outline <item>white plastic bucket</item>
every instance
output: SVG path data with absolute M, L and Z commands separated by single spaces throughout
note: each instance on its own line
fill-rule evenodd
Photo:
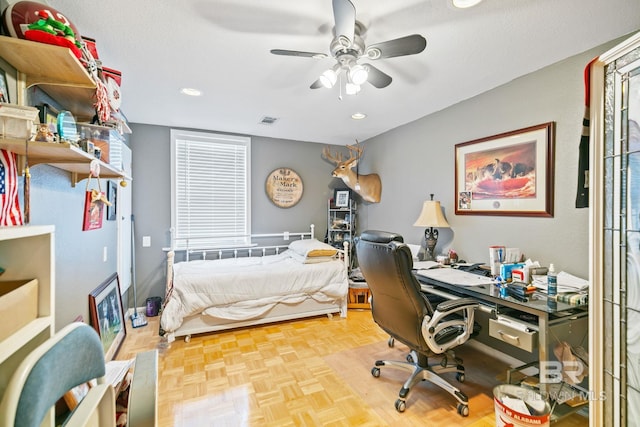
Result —
M 550 426 L 550 406 L 547 400 L 543 399 L 541 395 L 534 390 L 514 385 L 500 385 L 495 387 L 493 391 L 494 395 L 496 426 L 501 427 L 511 426 L 516 427 L 546 426 Z

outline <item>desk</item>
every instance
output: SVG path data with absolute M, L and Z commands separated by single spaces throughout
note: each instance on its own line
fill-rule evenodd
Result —
M 500 298 L 499 291 L 495 285 L 487 283 L 483 284 L 481 279 L 476 280 L 474 285 L 466 286 L 450 283 L 469 283 L 463 276 L 471 273 L 450 269 L 445 276 L 434 270 L 417 270 L 415 274 L 419 281 L 423 292 L 432 294 L 449 299 L 455 299 L 461 297 L 470 297 L 476 299 L 480 304 L 480 309 L 489 313 L 494 317 L 501 315 L 508 317 L 523 313 L 527 317 L 531 317 L 531 321 L 526 322 L 528 327 L 537 333 L 538 361 L 549 361 L 549 353 L 548 348 L 550 343 L 549 336 L 550 328 L 557 325 L 570 324 L 580 319 L 586 321 L 588 314 L 588 305 L 578 306 L 555 301 L 541 294 L 535 294 L 532 298 L 525 302 L 517 300 L 510 296 Z M 540 390 L 544 396 L 547 391 L 547 384 L 539 383 Z M 453 279 L 457 274 L 461 276 L 460 280 Z M 516 345 L 503 338 L 502 341 Z

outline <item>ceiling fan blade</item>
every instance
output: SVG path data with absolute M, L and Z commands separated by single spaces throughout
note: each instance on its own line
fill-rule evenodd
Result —
M 373 66 L 369 64 L 363 64 L 368 70 L 368 76 L 367 81 L 375 87 L 378 88 L 382 88 L 386 87 L 391 84 L 392 80 L 391 76 L 390 76 Z
M 333 0 L 333 8 L 335 24 L 335 36 L 338 37 L 342 36 L 349 40 L 347 43 L 341 43 L 346 47 L 350 47 L 354 40 L 355 26 L 356 17 L 354 4 L 349 0 Z
M 416 54 L 422 52 L 425 48 L 427 43 L 425 37 L 415 34 L 371 45 L 366 48 L 365 55 L 371 60 Z
M 313 83 L 311 84 L 310 88 L 312 89 L 316 89 L 324 87 L 321 82 L 320 79 L 318 79 Z
M 320 59 L 325 58 L 329 55 L 322 53 L 308 52 L 277 49 L 273 49 L 269 51 L 273 54 L 278 55 L 288 56 L 307 57 L 315 58 Z

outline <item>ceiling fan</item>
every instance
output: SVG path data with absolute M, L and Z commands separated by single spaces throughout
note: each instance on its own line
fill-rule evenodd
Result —
M 367 82 L 377 88 L 387 87 L 392 81 L 391 77 L 369 63 L 359 64 L 360 60 L 375 60 L 417 54 L 423 51 L 426 46 L 426 40 L 423 36 L 415 34 L 379 43 L 366 46 L 362 36 L 366 29 L 356 18 L 355 8 L 351 0 L 332 0 L 335 24 L 334 31 L 334 37 L 330 45 L 330 52 L 337 62 L 333 67 L 325 71 L 309 88 L 314 89 L 323 87 L 332 88 L 341 74 L 345 73 L 347 79 L 345 87 L 346 94 L 355 94 L 360 91 L 360 86 Z M 318 58 L 327 58 L 327 54 L 321 53 L 275 49 L 271 49 L 271 53 L 277 55 Z

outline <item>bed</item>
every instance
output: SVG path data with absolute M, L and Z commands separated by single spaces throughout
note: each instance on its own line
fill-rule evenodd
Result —
M 341 250 L 314 239 L 312 226 L 310 233 L 284 233 L 278 236 L 289 239 L 298 237 L 285 244 L 244 248 L 186 249 L 185 261 L 175 262 L 175 251 L 167 251 L 167 287 L 160 320 L 160 332 L 170 342 L 183 335 L 188 343 L 192 335 L 286 320 L 339 313 L 341 317 L 346 317 L 348 286 L 348 251 L 346 246 Z M 192 261 L 193 254 L 198 254 L 198 259 Z

